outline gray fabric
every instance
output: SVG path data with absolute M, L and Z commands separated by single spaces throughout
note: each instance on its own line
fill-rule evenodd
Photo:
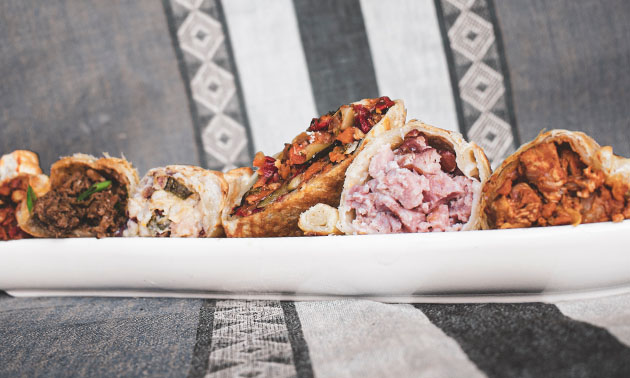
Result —
M 112 377 L 135 376 L 179 376 L 188 371 L 195 341 L 195 337 L 200 300 L 163 299 L 78 298 L 0 298 L 0 377 L 39 376 L 56 377 L 67 376 Z
M 626 377 L 630 375 L 630 349 L 614 337 L 607 330 L 574 320 L 563 315 L 555 305 L 537 303 L 527 304 L 482 304 L 466 305 L 420 304 L 414 306 L 423 311 L 431 321 L 459 343 L 472 361 L 490 377 L 522 376 L 559 378 L 581 376 Z
M 173 0 L 163 0 L 164 6 L 182 77 L 189 86 L 188 94 L 191 114 L 196 132 L 197 144 L 200 148 L 202 166 L 217 170 L 226 170 L 250 164 L 253 154 L 253 148 L 247 116 L 243 103 L 238 74 L 234 66 L 234 61 L 225 23 L 225 19 L 220 1 L 208 0 L 201 2 L 184 2 Z
M 435 2 L 447 59 L 449 63 L 451 83 L 460 125 L 460 130 L 467 139 L 475 142 L 483 148 L 492 166 L 496 167 L 520 145 L 513 109 L 508 71 L 503 54 L 503 46 L 500 31 L 498 27 L 492 0 L 478 0 L 474 2 L 462 2 L 450 0 L 437 0 Z
M 468 358 L 456 341 L 448 337 L 423 314 L 407 304 L 386 304 L 361 300 L 345 300 L 325 302 L 297 302 L 296 307 L 302 323 L 305 338 L 308 343 L 313 369 L 317 377 L 401 377 L 406 376 L 427 377 L 458 377 L 477 378 L 485 376 Z
M 506 54 L 512 81 L 513 97 L 522 142 L 533 139 L 542 128 L 562 128 L 585 131 L 591 135 L 602 145 L 612 145 L 616 153 L 626 156 L 630 156 L 630 118 L 628 110 L 630 93 L 630 2 L 623 0 L 547 0 L 528 1 L 496 1 L 496 10 L 503 35 Z
M 542 376 L 565 377 L 627 377 L 630 347 L 614 335 L 621 335 L 618 324 L 630 324 L 630 295 L 549 304 L 427 305 L 395 305 L 353 300 L 281 304 L 283 311 L 268 312 L 273 307 L 278 308 L 278 301 L 210 301 L 200 309 L 201 301 L 178 299 L 60 298 L 11 298 L 0 295 L 0 377 L 29 376 L 195 376 L 228 377 L 232 376 L 331 377 L 345 376 L 380 377 L 388 375 L 430 377 L 527 377 Z M 568 315 L 578 306 L 579 314 Z M 613 318 L 609 313 L 611 307 L 617 314 Z
M 293 0 L 303 46 L 311 80 L 312 89 L 318 113 L 323 114 L 337 109 L 341 105 L 364 98 L 373 98 L 379 95 L 372 59 L 358 0 L 326 1 Z
M 48 1 L 11 0 L 0 2 L 0 98 L 2 102 L 0 113 L 0 152 L 5 153 L 18 148 L 31 149 L 39 153 L 45 170 L 60 156 L 75 152 L 124 154 L 143 172 L 149 168 L 169 163 L 199 163 L 186 97 L 170 39 L 161 3 L 154 1 L 82 1 L 54 0 Z

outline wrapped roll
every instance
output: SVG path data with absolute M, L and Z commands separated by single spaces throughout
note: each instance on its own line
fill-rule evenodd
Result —
M 0 181 L 5 181 L 21 175 L 31 175 L 36 176 L 42 174 L 37 154 L 31 151 L 25 150 L 17 150 L 5 155 L 0 158 Z
M 0 240 L 11 240 L 29 237 L 27 233 L 19 227 L 16 214 L 19 204 L 24 202 L 26 207 L 33 205 L 33 200 L 47 192 L 50 187 L 49 178 L 42 173 L 37 155 L 33 152 L 24 150 L 18 150 L 0 157 Z
M 221 212 L 225 206 L 228 187 L 226 182 L 221 173 L 193 166 L 173 165 L 169 166 L 151 169 L 142 179 L 136 190 L 132 194 L 128 204 L 129 219 L 124 236 L 183 237 L 215 237 L 223 234 L 221 223 Z
M 126 212 L 129 195 L 135 188 L 138 182 L 138 174 L 129 162 L 123 159 L 108 157 L 98 158 L 84 154 L 76 154 L 72 156 L 63 158 L 52 165 L 50 179 L 51 187 L 49 191 L 35 200 L 31 210 L 23 203 L 19 206 L 17 216 L 20 227 L 31 235 L 42 237 L 91 237 L 121 236 L 127 222 Z
M 272 157 L 257 153 L 253 165 L 259 169 L 249 187 L 243 195 L 239 204 L 231 209 L 224 221 L 226 235 L 233 237 L 295 236 L 304 235 L 298 226 L 298 219 L 301 213 L 318 203 L 323 203 L 337 207 L 346 170 L 356 155 L 377 136 L 389 130 L 403 126 L 406 114 L 402 101 L 392 101 L 386 97 L 373 99 L 367 99 L 351 104 L 342 106 L 335 111 L 318 118 L 313 119 L 307 131 L 300 134 L 290 143 L 285 144 L 284 151 Z
M 482 185 L 490 176 L 490 166 L 482 149 L 475 144 L 466 142 L 460 134 L 430 126 L 413 119 L 402 128 L 381 135 L 361 152 L 347 170 L 339 211 L 339 229 L 346 234 L 393 233 L 474 230 L 480 227 L 479 204 Z
M 482 205 L 482 216 L 484 228 L 496 229 L 560 225 L 613 221 L 619 221 L 630 218 L 630 160 L 614 155 L 610 146 L 602 147 L 584 133 L 564 130 L 553 130 L 541 133 L 532 141 L 522 146 L 504 161 L 488 181 L 483 190 Z
M 314 236 L 318 236 L 342 234 L 337 227 L 339 218 L 337 209 L 331 206 L 320 203 L 315 205 L 300 215 L 298 223 L 299 228 L 303 231 L 305 235 Z
M 228 185 L 228 193 L 225 207 L 222 212 L 222 222 L 224 229 L 226 222 L 231 215 L 234 208 L 239 206 L 244 195 L 252 186 L 258 177 L 250 167 L 243 167 L 228 171 L 223 175 Z

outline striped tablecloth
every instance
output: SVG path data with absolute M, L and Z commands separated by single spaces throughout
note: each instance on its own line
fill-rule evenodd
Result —
M 495 304 L 389 304 L 360 300 L 301 302 L 126 298 L 12 298 L 4 294 L 0 299 L 0 376 L 95 376 L 284 377 L 564 377 L 630 377 L 630 295 L 554 303 Z
M 630 82 L 630 2 L 623 0 L 496 1 L 492 0 L 391 0 L 385 5 L 381 0 L 270 0 L 182 0 L 136 1 L 8 0 L 0 3 L 0 153 L 24 147 L 39 152 L 45 171 L 57 158 L 74 152 L 124 154 L 141 172 L 166 164 L 195 164 L 218 170 L 250 165 L 255 151 L 274 154 L 308 126 L 311 119 L 357 99 L 388 96 L 405 100 L 409 119 L 416 118 L 445 129 L 457 130 L 484 148 L 494 166 L 522 143 L 533 139 L 541 129 L 562 128 L 586 131 L 603 145 L 612 145 L 618 154 L 630 156 L 628 107 Z

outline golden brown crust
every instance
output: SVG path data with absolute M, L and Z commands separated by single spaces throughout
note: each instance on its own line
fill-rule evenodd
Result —
M 220 207 L 215 210 L 219 213 L 217 214 L 215 226 L 212 230 L 206 237 L 224 237 L 225 234 L 222 223 L 222 214 L 228 204 L 229 186 L 226 176 L 222 172 L 212 171 L 197 167 L 194 168 L 202 169 L 207 174 L 208 172 L 215 177 L 215 182 L 220 186 L 221 196 L 221 202 Z
M 106 155 L 102 158 L 97 158 L 93 156 L 85 154 L 75 154 L 75 155 L 63 158 L 53 164 L 51 168 L 50 185 L 52 189 L 63 184 L 72 174 L 74 170 L 89 168 L 99 171 L 105 172 L 113 177 L 119 182 L 126 187 L 128 196 L 133 192 L 139 181 L 138 173 L 129 162 L 124 159 L 110 157 Z M 55 237 L 55 235 L 47 231 L 33 221 L 25 202 L 22 202 L 17 209 L 16 215 L 20 228 L 26 232 L 36 237 Z M 87 237 L 96 236 L 91 233 L 83 230 L 75 230 L 66 237 Z M 38 195 L 39 196 L 45 194 L 45 192 Z
M 0 183 L 20 175 L 38 175 L 42 174 L 37 154 L 31 151 L 25 150 L 17 150 L 5 155 L 0 158 Z
M 255 179 L 255 175 L 252 169 L 248 167 L 242 167 L 225 172 L 224 176 L 229 188 L 228 190 L 227 201 L 228 207 L 233 207 L 239 204 L 242 196 L 251 186 Z M 229 214 L 229 211 L 225 212 Z
M 39 160 L 37 154 L 33 152 L 25 150 L 17 150 L 5 155 L 0 158 L 0 187 L 4 186 L 17 179 L 26 180 L 33 191 L 36 197 L 42 196 L 50 190 L 50 180 L 42 171 L 39 165 Z M 19 210 L 22 205 L 27 208 L 25 197 L 17 207 L 15 215 L 17 221 L 20 215 Z
M 283 199 L 268 206 L 261 212 L 244 217 L 228 216 L 229 212 L 233 206 L 231 206 L 223 221 L 225 232 L 228 237 L 261 237 L 284 236 L 300 236 L 304 234 L 298 226 L 299 215 L 317 203 L 323 203 L 335 207 L 339 206 L 339 199 L 343 186 L 346 170 L 356 155 L 377 136 L 393 129 L 403 127 L 406 116 L 406 110 L 401 100 L 395 100 L 395 105 L 391 107 L 383 118 L 369 131 L 361 144 L 349 158 L 334 166 L 330 170 L 321 172 L 299 188 L 287 194 Z M 233 194 L 231 203 L 235 205 L 239 203 L 242 196 L 253 183 L 258 176 L 254 175 L 252 180 L 242 193 Z M 361 100 L 353 104 L 367 104 L 367 100 Z
M 512 171 L 519 162 L 521 155 L 528 150 L 541 144 L 550 142 L 561 143 L 569 143 L 573 151 L 578 154 L 586 165 L 603 172 L 606 177 L 606 184 L 612 187 L 618 184 L 626 186 L 626 196 L 630 195 L 630 159 L 614 155 L 610 146 L 601 147 L 594 139 L 581 132 L 558 129 L 543 131 L 533 140 L 523 145 L 514 153 L 504 160 L 502 164 L 498 167 L 484 186 L 482 191 L 481 208 L 481 214 L 482 228 L 487 229 L 492 228 L 485 209 L 497 196 L 497 192 L 503 185 L 507 178 L 507 173 Z
M 288 194 L 282 201 L 276 202 L 268 206 L 262 211 L 246 217 L 229 217 L 223 224 L 228 237 L 259 237 L 282 236 L 303 236 L 303 231 L 297 226 L 300 214 L 317 203 L 323 203 L 331 206 L 338 207 L 339 199 L 343 186 L 344 174 L 353 158 L 348 158 L 328 171 L 320 174 L 311 179 L 308 184 Z
M 233 208 L 240 204 L 242 197 L 254 183 L 257 177 L 251 168 L 247 167 L 243 167 L 227 171 L 224 176 L 228 186 L 228 190 L 226 200 L 226 204 L 223 209 L 221 217 L 223 230 L 225 228 L 225 224 L 228 219 Z
M 126 187 L 128 193 L 132 193 L 139 181 L 138 173 L 128 160 L 107 156 L 101 158 L 97 158 L 93 156 L 79 153 L 72 156 L 62 158 L 51 166 L 51 187 L 55 188 L 62 185 L 72 174 L 76 169 L 91 168 L 98 171 L 103 171 L 113 176 L 115 179 Z
M 43 196 L 50 188 L 50 182 L 49 177 L 43 174 L 39 164 L 39 160 L 37 154 L 31 151 L 23 150 L 16 150 L 9 154 L 3 155 L 0 159 L 0 186 L 16 178 L 23 177 L 28 177 L 29 184 L 36 196 Z
M 343 204 L 347 194 L 354 186 L 364 184 L 369 178 L 368 168 L 372 157 L 377 154 L 382 145 L 389 144 L 393 150 L 402 144 L 405 135 L 412 130 L 418 130 L 430 138 L 438 138 L 445 142 L 452 147 L 455 153 L 457 166 L 465 176 L 478 180 L 481 185 L 489 178 L 491 171 L 489 162 L 482 148 L 472 142 L 466 142 L 461 134 L 425 124 L 417 120 L 411 120 L 404 127 L 381 135 L 356 157 L 352 165 L 348 168 L 341 198 Z M 343 205 L 339 207 L 339 229 L 346 234 L 355 234 L 352 224 L 355 217 L 354 211 L 349 206 Z M 473 205 L 469 220 L 461 230 L 473 230 L 481 228 L 480 211 L 479 205 L 481 194 L 479 190 L 473 197 Z

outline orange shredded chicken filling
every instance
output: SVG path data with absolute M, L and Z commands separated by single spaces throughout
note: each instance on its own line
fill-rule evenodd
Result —
M 492 226 L 500 229 L 554 225 L 562 225 L 611 221 L 619 222 L 630 217 L 629 185 L 623 182 L 607 183 L 604 173 L 586 165 L 567 143 L 557 144 L 553 142 L 541 144 L 522 153 L 516 165 L 506 175 L 505 181 L 497 191 L 495 198 L 491 200 L 485 210 Z

